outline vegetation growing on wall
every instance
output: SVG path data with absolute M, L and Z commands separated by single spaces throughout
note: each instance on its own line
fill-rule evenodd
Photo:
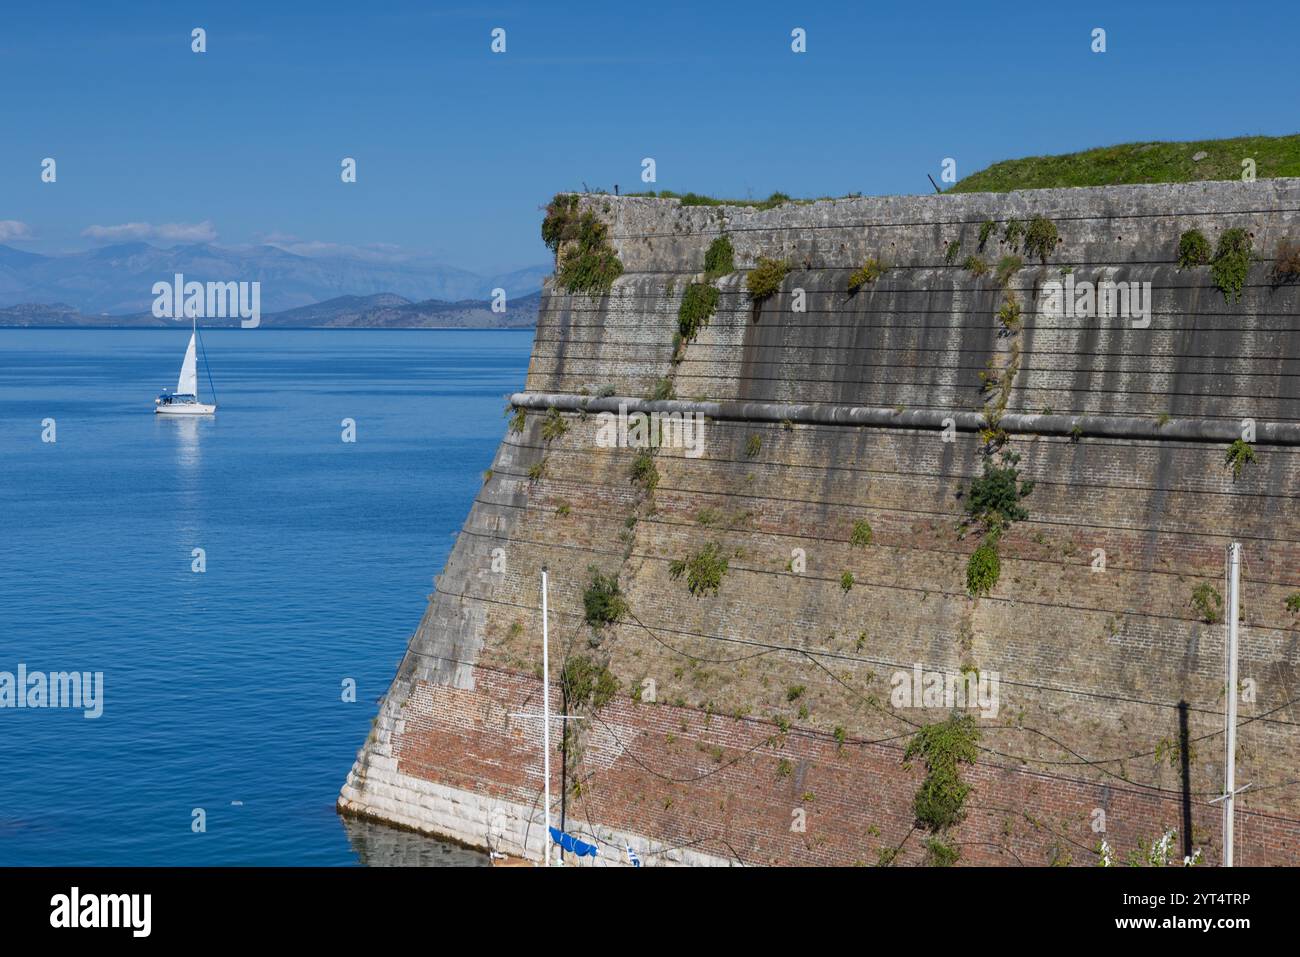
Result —
M 704 265 L 706 277 L 709 281 L 716 279 L 735 271 L 734 256 L 734 249 L 729 237 L 725 233 L 713 241 L 706 252 Z
M 1020 221 L 1016 219 L 1011 219 L 1007 223 L 1004 229 L 1003 236 L 1003 240 L 1007 245 L 1013 249 L 1017 248 L 1025 231 L 1025 225 Z
M 1211 257 L 1211 247 L 1203 233 L 1199 229 L 1193 228 L 1183 232 L 1180 237 L 1178 249 L 1177 261 L 1180 269 L 1188 269 L 1207 264 Z
M 659 401 L 671 399 L 675 397 L 675 391 L 671 378 L 666 377 L 662 377 L 657 380 L 653 389 L 650 395 L 650 399 L 654 401 Z
M 1026 520 L 1029 512 L 1020 504 L 1033 490 L 1034 482 L 1020 480 L 1018 468 L 1020 456 L 1012 451 L 1002 455 L 1003 466 L 994 465 L 990 457 L 984 458 L 982 475 L 972 481 L 965 503 L 968 520 L 979 525 L 986 531 L 1008 529 L 1013 522 Z
M 686 287 L 679 309 L 679 330 L 682 340 L 687 343 L 694 341 L 700 329 L 707 325 L 715 311 L 720 292 L 711 284 L 703 283 L 691 283 Z
M 997 534 L 987 535 L 968 560 L 966 580 L 966 587 L 968 595 L 973 598 L 987 596 L 996 585 L 1000 578 L 1000 560 L 997 548 Z
M 848 280 L 848 292 L 851 294 L 855 293 L 864 285 L 873 283 L 884 274 L 887 268 L 874 258 L 869 258 L 862 267 L 852 273 Z
M 864 519 L 855 522 L 850 536 L 850 544 L 859 547 L 865 547 L 871 544 L 873 536 L 873 531 L 869 523 Z
M 722 555 L 721 546 L 716 542 L 711 542 L 699 551 L 683 559 L 672 560 L 669 567 L 670 576 L 675 580 L 685 577 L 688 589 L 693 596 L 716 595 L 718 591 L 723 577 L 728 569 L 728 559 Z
M 762 443 L 761 435 L 755 433 L 749 435 L 746 441 L 745 450 L 746 457 L 752 458 L 757 457 L 761 451 Z
M 556 255 L 557 283 L 569 292 L 602 295 L 608 293 L 613 283 L 623 272 L 623 266 L 609 242 L 607 228 L 591 211 L 579 212 L 579 197 L 574 194 L 557 194 L 549 205 L 542 226 L 542 239 Z
M 615 623 L 627 613 L 628 605 L 621 591 L 617 575 L 608 576 L 601 574 L 598 568 L 592 564 L 588 570 L 591 576 L 591 580 L 583 595 L 585 618 L 587 624 L 596 629 Z
M 576 244 L 564 248 L 559 258 L 557 275 L 559 283 L 569 291 L 594 295 L 605 295 L 611 290 L 613 282 L 623 273 L 623 267 L 614 250 L 608 243 L 606 227 L 589 212 L 581 217 L 578 238 Z
M 1279 241 L 1277 246 L 1271 275 L 1275 283 L 1282 283 L 1295 281 L 1300 278 L 1300 243 L 1293 242 L 1290 238 L 1284 238 Z
M 788 262 L 761 257 L 746 278 L 746 288 L 751 298 L 755 303 L 759 303 L 778 292 L 782 283 L 790 268 Z
M 526 423 L 526 410 L 522 407 L 518 407 L 514 411 L 509 424 L 509 428 L 512 433 L 522 433 Z
M 1057 227 L 1053 221 L 1041 216 L 1035 216 L 1031 221 L 1025 233 L 1023 250 L 1030 255 L 1038 256 L 1041 262 L 1045 264 L 1049 255 L 1054 251 L 1059 239 Z
M 1192 593 L 1190 603 L 1197 612 L 1200 618 L 1207 624 L 1216 624 L 1222 620 L 1223 606 L 1223 599 L 1219 592 L 1211 584 L 1203 583 L 1195 588 Z
M 1234 481 L 1239 478 L 1247 464 L 1255 463 L 1256 457 L 1253 447 L 1242 439 L 1237 439 L 1228 446 L 1225 458 L 1225 467 L 1231 467 Z
M 973 278 L 978 278 L 986 274 L 989 270 L 987 262 L 981 257 L 974 255 L 966 257 L 961 267 L 971 274 Z
M 546 215 L 541 226 L 541 234 L 544 242 L 557 257 L 561 246 L 565 242 L 576 240 L 577 232 L 579 197 L 574 194 L 557 194 L 546 208 Z
M 1023 267 L 1023 259 L 1017 255 L 1006 255 L 1000 259 L 995 272 L 995 280 L 999 286 L 1005 288 L 1016 273 Z
M 680 200 L 682 206 L 742 206 L 761 210 L 775 208 L 789 202 L 804 203 L 812 202 L 812 200 L 796 200 L 781 192 L 773 192 L 766 200 L 742 199 L 722 199 L 692 192 L 682 194 L 666 190 L 630 193 L 627 196 L 640 196 L 665 199 L 675 198 Z
M 1004 300 L 996 315 L 1005 330 L 1009 333 L 1017 332 L 1020 328 L 1022 320 L 1021 307 L 1015 293 L 1009 290 L 1005 294 Z
M 945 244 L 944 259 L 946 265 L 952 265 L 955 261 L 960 252 L 961 244 L 957 239 Z
M 641 449 L 633 460 L 630 473 L 632 483 L 639 485 L 648 493 L 652 493 L 658 485 L 659 477 L 652 453 L 647 449 Z
M 1288 596 L 1285 602 L 1285 608 L 1294 614 L 1300 614 L 1300 592 L 1295 592 Z
M 953 713 L 946 721 L 922 727 L 913 738 L 904 753 L 905 763 L 918 756 L 924 761 L 927 774 L 912 800 L 916 825 L 925 828 L 932 836 L 941 837 L 964 818 L 964 804 L 971 787 L 961 779 L 960 764 L 973 764 L 976 759 L 979 730 L 971 715 Z
M 966 497 L 965 508 L 967 514 L 966 525 L 975 524 L 983 531 L 983 540 L 968 559 L 966 585 L 968 596 L 975 598 L 988 595 L 1000 579 L 1000 562 L 998 546 L 1002 533 L 1014 522 L 1026 520 L 1029 514 L 1021 503 L 1032 491 L 1034 482 L 1021 480 L 1018 472 L 1019 454 L 1004 450 L 1001 455 L 1002 465 L 995 465 L 992 456 L 985 456 L 982 475 L 973 481 Z
M 597 711 L 616 696 L 620 683 L 606 665 L 598 662 L 585 655 L 572 655 L 567 658 L 561 671 L 560 682 L 566 710 L 575 710 L 587 708 Z
M 544 417 L 541 428 L 541 436 L 545 442 L 550 442 L 561 437 L 569 431 L 569 426 L 558 408 L 550 407 Z
M 978 244 L 978 251 L 983 252 L 988 240 L 996 228 L 996 222 L 992 220 L 988 220 L 982 224 L 979 231 Z
M 1224 296 L 1225 302 L 1239 302 L 1249 268 L 1251 257 L 1253 242 L 1249 234 L 1244 229 L 1235 227 L 1225 231 L 1220 238 L 1210 265 L 1211 269 L 1211 277 Z
M 844 592 L 850 591 L 855 583 L 855 577 L 851 572 L 846 570 L 842 574 L 840 578 L 840 586 Z

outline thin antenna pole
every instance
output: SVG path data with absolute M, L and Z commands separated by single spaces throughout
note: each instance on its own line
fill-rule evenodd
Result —
M 1226 633 L 1225 664 L 1227 682 L 1225 784 L 1223 831 L 1223 867 L 1234 867 L 1235 783 L 1235 759 L 1237 714 L 1239 585 L 1242 546 L 1234 541 L 1228 547 L 1228 617 Z
M 544 866 L 550 867 L 551 853 L 551 840 L 550 757 L 550 745 L 549 724 L 550 720 L 549 697 L 548 613 L 547 596 L 547 568 L 543 566 L 541 574 L 543 650 L 543 748 L 544 800 L 546 830 L 543 837 L 544 849 Z

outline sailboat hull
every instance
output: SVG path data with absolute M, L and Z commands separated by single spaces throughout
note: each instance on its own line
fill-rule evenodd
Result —
M 216 406 L 212 404 L 194 403 L 175 403 L 155 406 L 154 412 L 159 415 L 184 416 L 210 415 L 215 413 Z

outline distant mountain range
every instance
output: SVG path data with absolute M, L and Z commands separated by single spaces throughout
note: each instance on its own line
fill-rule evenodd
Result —
M 541 295 L 539 291 L 517 298 L 507 297 L 505 312 L 492 312 L 490 300 L 463 300 L 451 302 L 434 298 L 417 302 L 389 293 L 365 296 L 340 296 L 318 303 L 261 315 L 260 328 L 528 328 L 536 325 Z M 0 308 L 0 327 L 98 326 L 103 327 L 173 327 L 186 324 L 186 320 L 158 319 L 149 310 L 122 315 L 86 314 L 66 304 L 24 304 Z M 202 319 L 204 327 L 232 327 L 240 325 L 240 319 Z
M 55 309 L 76 311 L 87 317 L 100 313 L 124 318 L 151 310 L 153 284 L 183 274 L 187 281 L 210 282 L 259 281 L 263 314 L 340 301 L 340 297 L 362 300 L 390 293 L 399 308 L 438 299 L 444 306 L 463 306 L 467 300 L 487 300 L 495 288 L 503 288 L 510 301 L 538 291 L 551 266 L 541 265 L 489 277 L 419 258 L 386 258 L 355 254 L 307 257 L 270 245 L 228 248 L 202 243 L 161 248 L 140 241 L 60 255 L 39 255 L 0 245 L 0 309 L 21 304 L 61 304 Z

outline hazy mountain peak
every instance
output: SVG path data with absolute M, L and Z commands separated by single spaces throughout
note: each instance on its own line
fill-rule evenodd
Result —
M 488 299 L 495 288 L 504 288 L 511 299 L 537 292 L 550 269 L 549 263 L 488 277 L 421 258 L 396 258 L 373 251 L 350 251 L 348 247 L 317 244 L 320 256 L 305 255 L 270 244 L 233 248 L 201 242 L 162 247 L 135 240 L 62 255 L 39 255 L 0 245 L 0 306 L 62 302 L 86 314 L 128 315 L 150 310 L 153 300 L 152 286 L 181 272 L 188 282 L 260 281 L 263 312 L 283 311 L 348 296 L 367 297 L 386 295 L 402 302 L 376 303 L 375 307 L 388 307 L 428 300 L 460 301 Z

